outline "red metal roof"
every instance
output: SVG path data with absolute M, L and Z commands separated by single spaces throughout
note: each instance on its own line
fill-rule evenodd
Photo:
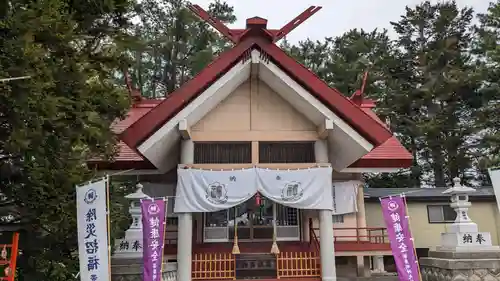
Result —
M 135 104 L 129 111 L 124 119 L 118 121 L 112 125 L 112 129 L 115 134 L 120 134 L 124 131 L 143 116 L 157 106 L 163 100 L 143 100 Z
M 413 157 L 403 145 L 399 142 L 397 138 L 393 136 L 381 145 L 375 148 L 354 163 L 349 166 L 349 168 L 407 168 L 412 166 L 413 161 Z
M 113 163 L 107 163 L 97 158 L 89 160 L 89 164 L 94 165 L 102 169 L 130 169 L 137 168 L 154 169 L 154 166 L 137 153 L 137 152 L 122 141 L 119 141 L 117 145 L 118 150 Z M 123 120 L 119 120 L 112 124 L 112 131 L 117 134 L 121 133 L 131 125 L 159 104 L 162 100 L 142 100 L 129 110 L 126 116 Z
M 413 162 L 412 154 L 403 146 L 395 136 L 393 136 L 381 145 L 375 148 L 353 164 L 351 164 L 349 168 L 363 167 L 364 168 L 389 168 L 393 167 L 398 168 L 407 168 L 411 166 Z M 374 103 L 370 102 L 367 104 L 362 104 L 361 109 L 367 114 L 382 125 L 388 128 L 386 124 L 373 112 Z
M 330 87 L 312 72 L 292 58 L 272 42 L 268 36 L 270 30 L 264 29 L 247 29 L 241 39 L 234 47 L 224 52 L 197 75 L 163 100 L 143 100 L 136 104 L 131 109 L 127 118 L 118 122 L 113 126 L 113 130 L 120 135 L 119 152 L 113 164 L 127 163 L 126 167 L 136 165 L 147 167 L 153 166 L 138 153 L 136 148 L 160 127 L 167 122 L 243 58 L 248 55 L 251 50 L 256 49 L 265 55 L 293 79 L 331 110 L 338 115 L 376 147 L 376 148 L 352 165 L 356 167 L 407 167 L 411 165 L 411 155 L 392 134 L 387 127 L 375 114 L 371 109 L 373 104 L 364 106 L 346 97 L 336 89 Z M 102 164 L 102 161 L 94 160 L 95 164 Z
M 155 108 L 140 118 L 119 136 L 129 147 L 136 148 L 162 125 L 167 122 L 186 106 L 222 75 L 234 65 L 240 61 L 243 56 L 253 49 L 259 49 L 262 53 L 267 54 L 272 61 L 330 109 L 337 114 L 362 135 L 376 146 L 380 145 L 392 136 L 390 131 L 365 113 L 356 105 L 337 90 L 330 87 L 312 72 L 289 56 L 282 50 L 262 35 L 256 34 L 248 37 L 222 54 L 196 76 L 170 95 Z

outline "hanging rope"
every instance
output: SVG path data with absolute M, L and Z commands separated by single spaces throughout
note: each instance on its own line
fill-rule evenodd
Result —
M 273 214 L 273 235 L 272 239 L 273 241 L 271 249 L 271 253 L 276 255 L 280 253 L 280 251 L 277 244 L 277 229 L 276 220 L 277 214 L 276 203 L 273 202 L 272 208 Z
M 234 209 L 235 214 L 234 217 L 234 234 L 232 254 L 240 254 L 240 251 L 238 243 L 237 225 L 238 225 L 237 221 L 237 217 L 238 209 L 236 206 Z

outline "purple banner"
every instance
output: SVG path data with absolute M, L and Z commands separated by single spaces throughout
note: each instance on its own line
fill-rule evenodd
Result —
M 141 203 L 142 221 L 143 231 L 143 281 L 161 281 L 161 271 L 163 255 L 166 211 L 167 202 L 163 199 L 156 200 L 142 200 Z
M 401 195 L 391 197 L 381 198 L 382 212 L 387 228 L 388 236 L 395 262 L 398 275 L 400 281 L 419 281 L 419 269 L 415 253 L 413 240 L 409 226 L 409 222 L 406 211 L 405 200 Z

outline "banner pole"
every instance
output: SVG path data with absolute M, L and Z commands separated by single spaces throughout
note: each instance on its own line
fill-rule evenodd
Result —
M 168 198 L 163 198 L 163 199 L 165 203 L 165 211 L 163 225 L 163 234 L 164 232 L 162 244 L 161 250 L 162 248 L 161 259 L 160 272 L 161 280 L 163 280 L 163 270 L 164 258 L 164 254 L 166 234 L 167 223 L 168 205 Z
M 106 175 L 106 200 L 107 210 L 106 215 L 108 231 L 108 265 L 109 271 L 108 276 L 108 280 L 111 280 L 111 237 L 110 232 L 111 234 L 110 214 L 110 188 L 109 179 L 110 179 L 109 175 Z
M 409 214 L 406 197 L 403 193 L 401 196 L 403 197 L 405 207 L 406 217 L 408 224 L 409 231 L 412 237 L 412 249 L 416 259 L 417 267 L 418 271 L 418 275 L 419 281 L 422 281 L 420 268 L 420 264 L 418 258 L 415 245 L 415 239 L 412 232 L 411 224 Z

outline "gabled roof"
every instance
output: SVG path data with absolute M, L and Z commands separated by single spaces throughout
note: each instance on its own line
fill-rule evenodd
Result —
M 222 54 L 196 76 L 170 95 L 153 109 L 146 113 L 120 134 L 120 138 L 131 148 L 135 149 L 161 126 L 172 118 L 220 77 L 245 57 L 250 55 L 251 49 L 256 49 L 268 56 L 268 58 L 317 99 L 339 116 L 376 147 L 386 142 L 393 135 L 388 129 L 370 116 L 358 106 L 335 89 L 330 87 L 312 72 L 292 58 L 264 36 L 250 35 Z
M 339 158 L 338 168 L 343 169 L 356 159 L 361 158 L 349 167 L 372 167 L 397 168 L 411 166 L 411 156 L 392 135 L 390 131 L 372 111 L 370 107 L 362 107 L 363 97 L 358 94 L 356 99 L 348 99 L 338 91 L 330 87 L 305 67 L 289 56 L 274 43 L 295 28 L 320 9 L 322 7 L 311 6 L 279 30 L 267 29 L 267 20 L 257 17 L 247 19 L 246 30 L 230 29 L 220 22 L 210 16 L 207 12 L 197 5 L 191 5 L 190 9 L 236 45 L 224 52 L 196 76 L 156 105 L 136 97 L 137 104 L 131 110 L 128 118 L 114 125 L 116 133 L 120 134 L 119 152 L 114 164 L 127 163 L 134 168 L 154 166 L 159 169 L 168 169 L 168 165 L 161 160 L 169 150 L 173 149 L 171 139 L 179 137 L 172 128 L 178 124 L 180 118 L 187 118 L 191 109 L 205 106 L 199 112 L 205 112 L 212 109 L 213 104 L 205 100 L 209 94 L 220 93 L 218 97 L 221 101 L 234 85 L 227 83 L 227 80 L 238 84 L 251 70 L 248 60 L 261 66 L 277 78 L 287 80 L 286 85 L 291 88 L 291 92 L 283 91 L 283 98 L 289 101 L 293 99 L 292 94 L 307 101 L 316 110 L 329 119 L 335 119 L 336 126 L 341 129 L 340 134 L 335 134 L 332 140 L 349 145 L 352 139 L 357 145 L 356 149 Z M 226 91 L 217 83 L 219 79 L 227 84 Z M 199 119 L 193 118 L 192 120 L 182 119 L 186 122 L 196 123 Z M 240 76 L 236 79 L 235 72 Z M 96 164 L 104 163 L 97 160 Z
M 381 145 L 377 147 L 350 166 L 350 168 L 399 168 L 410 167 L 413 161 L 412 156 L 397 139 L 393 136 Z M 138 169 L 155 169 L 153 165 L 133 149 L 123 142 L 119 142 L 118 147 L 119 151 L 114 160 L 114 163 L 105 163 L 97 159 L 89 163 L 97 165 L 102 169 L 120 169 L 124 170 L 133 168 Z M 121 133 L 136 121 L 157 106 L 162 100 L 142 100 L 129 110 L 126 118 L 114 124 L 112 129 L 117 133 Z M 386 126 L 377 116 L 370 107 L 365 107 L 362 103 L 361 109 L 367 114 L 382 125 Z

